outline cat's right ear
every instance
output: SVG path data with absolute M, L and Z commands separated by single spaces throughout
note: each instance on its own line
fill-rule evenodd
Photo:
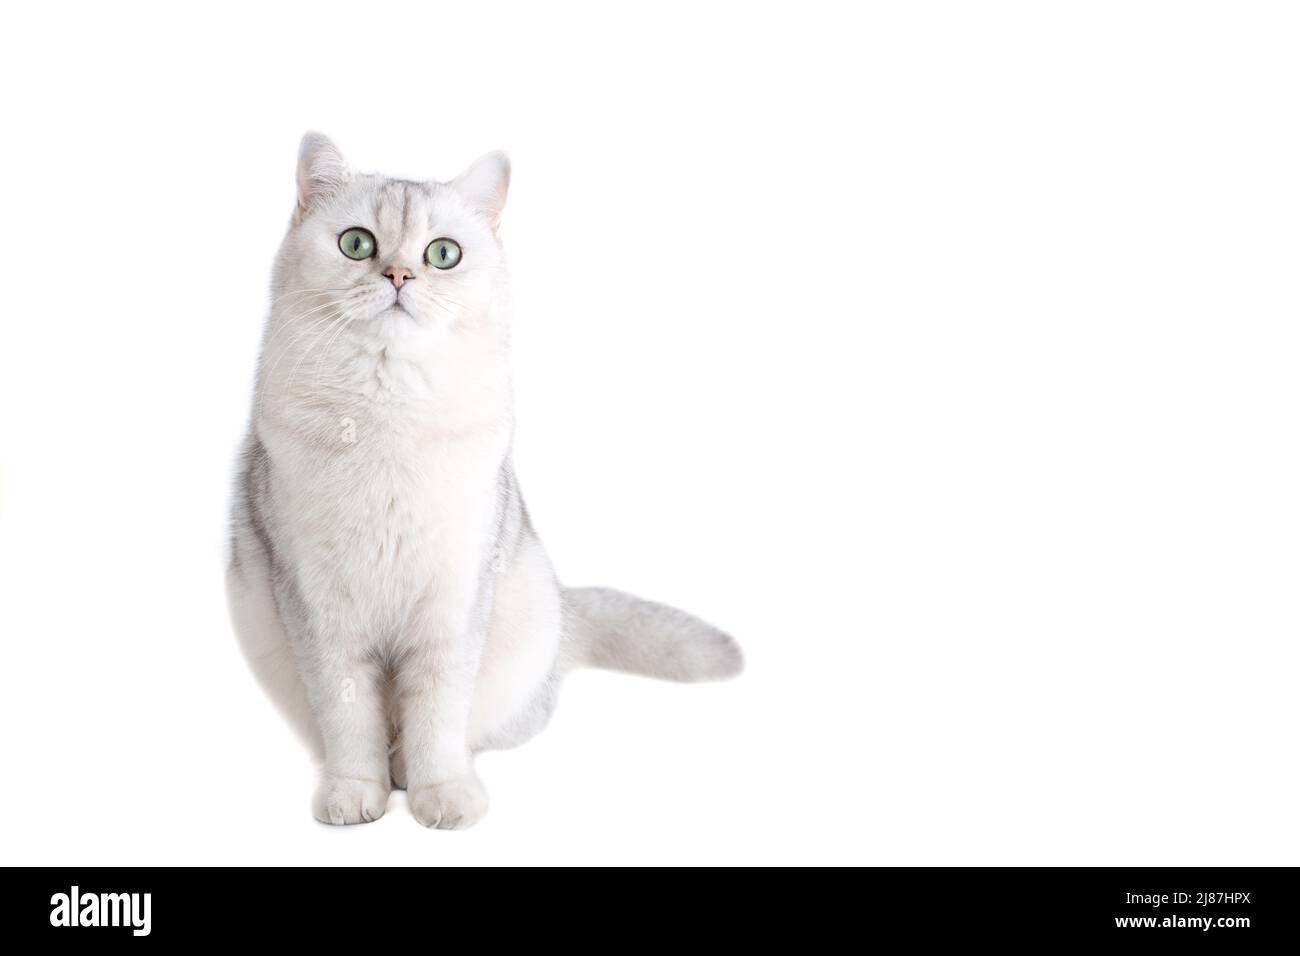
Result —
M 302 139 L 298 155 L 297 178 L 298 199 L 294 222 L 299 222 L 314 208 L 337 191 L 350 180 L 351 173 L 341 153 L 329 138 L 319 132 L 307 132 Z

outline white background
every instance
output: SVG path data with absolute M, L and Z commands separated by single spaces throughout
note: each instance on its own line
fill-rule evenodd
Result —
M 586 5 L 314 4 L 112 5 L 10 10 L 0 45 L 3 283 L 0 602 L 5 863 L 63 864 L 428 863 L 1294 864 L 1300 861 L 1297 672 L 1300 456 L 1297 452 L 1297 257 L 1300 251 L 1299 33 L 1284 4 L 1164 4 Z M 748 652 L 747 674 L 728 685 L 678 686 L 589 671 L 572 678 L 549 730 L 523 748 L 480 760 L 494 806 L 477 829 L 453 834 L 419 829 L 397 794 L 379 823 L 335 830 L 311 821 L 312 767 L 247 675 L 227 623 L 221 579 L 232 456 L 244 427 L 272 257 L 291 211 L 295 146 L 305 128 L 329 132 L 359 168 L 447 179 L 486 149 L 506 147 L 516 170 L 503 233 L 515 277 L 519 471 L 536 522 L 566 583 L 607 583 L 686 607 L 734 632 Z

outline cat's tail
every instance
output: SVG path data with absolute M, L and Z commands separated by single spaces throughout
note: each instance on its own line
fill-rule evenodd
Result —
M 683 611 L 608 588 L 566 588 L 562 591 L 565 616 L 565 634 L 574 663 L 670 680 L 688 682 L 725 679 L 739 674 L 744 666 L 740 647 L 729 635 Z

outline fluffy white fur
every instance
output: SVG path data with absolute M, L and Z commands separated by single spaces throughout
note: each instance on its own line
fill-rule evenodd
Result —
M 475 751 L 520 743 L 545 725 L 565 671 L 583 663 L 680 680 L 720 678 L 740 671 L 740 650 L 728 636 L 683 612 L 611 590 L 560 588 L 524 506 L 509 458 L 513 425 L 505 264 L 497 234 L 510 174 L 504 154 L 487 154 L 451 183 L 401 181 L 352 171 L 326 137 L 308 133 L 299 152 L 297 206 L 274 267 L 272 307 L 263 342 L 253 413 L 234 499 L 228 590 L 235 629 L 256 676 L 323 763 L 313 809 L 318 820 L 338 824 L 369 822 L 383 814 L 391 786 L 407 787 L 413 816 L 427 827 L 471 826 L 487 810 L 487 795 L 472 766 Z M 358 262 L 340 252 L 339 236 L 355 226 L 374 234 L 376 255 Z M 438 237 L 456 240 L 463 254 L 456 267 L 442 271 L 424 262 L 425 247 Z M 385 271 L 412 275 L 398 287 Z

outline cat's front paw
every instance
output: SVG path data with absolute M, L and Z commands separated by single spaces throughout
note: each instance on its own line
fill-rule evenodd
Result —
M 324 823 L 335 825 L 345 825 L 371 822 L 382 816 L 386 809 L 389 792 L 388 784 L 379 781 L 342 777 L 326 774 L 320 779 L 313 803 L 313 813 L 316 819 Z
M 413 816 L 423 826 L 444 829 L 462 829 L 474 825 L 486 812 L 488 804 L 487 792 L 475 774 L 471 773 L 443 783 L 415 787 L 408 791 L 409 805 Z

